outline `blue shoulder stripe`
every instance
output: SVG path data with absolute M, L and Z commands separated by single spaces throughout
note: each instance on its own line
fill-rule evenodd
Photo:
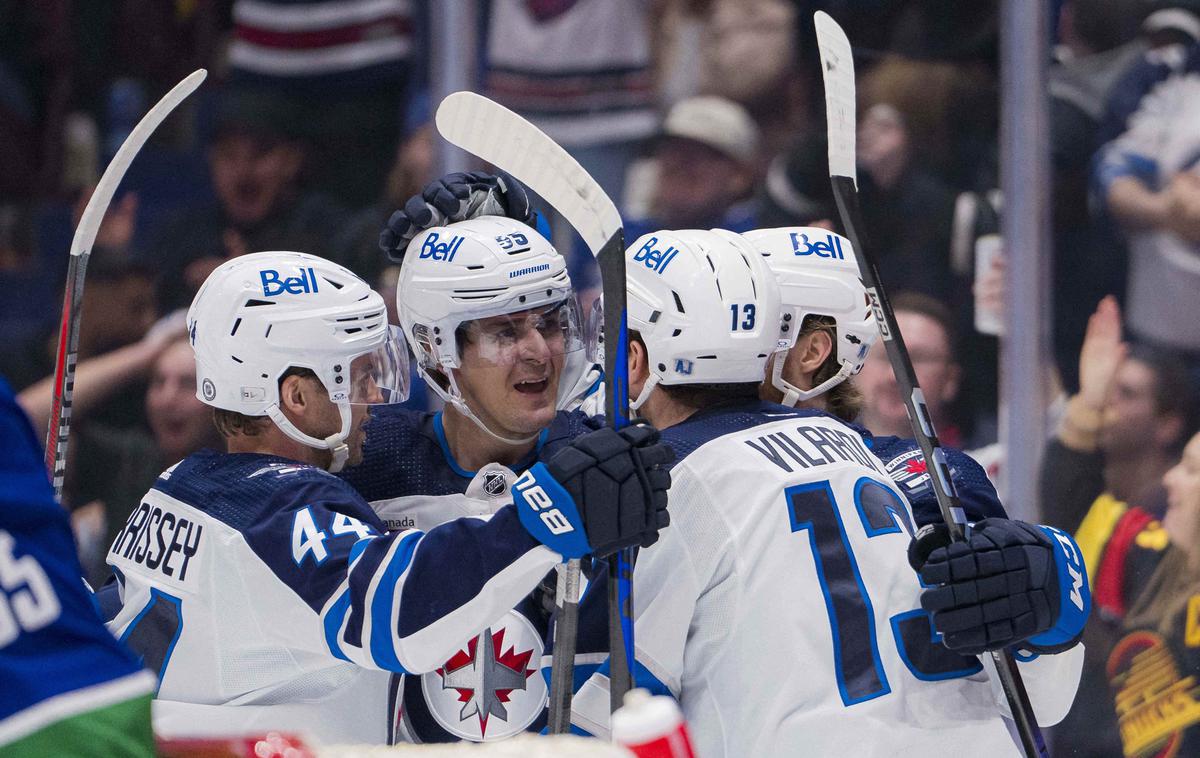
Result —
M 423 533 L 415 531 L 399 540 L 392 548 L 391 554 L 386 560 L 387 565 L 369 601 L 371 619 L 370 648 L 371 656 L 381 668 L 395 672 L 405 671 L 396 653 L 395 642 L 395 632 L 392 621 L 392 611 L 397 602 L 396 587 L 411 562 L 415 548 Z

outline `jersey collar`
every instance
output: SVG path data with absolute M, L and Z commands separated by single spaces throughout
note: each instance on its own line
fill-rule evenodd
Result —
M 468 471 L 457 462 L 449 446 L 444 427 L 443 412 L 439 410 L 433 417 L 433 426 L 436 438 L 446 461 L 454 473 L 469 480 L 475 477 L 477 471 Z M 537 460 L 549 433 L 549 426 L 539 433 L 534 450 L 522 462 L 518 467 L 518 471 L 522 470 Z

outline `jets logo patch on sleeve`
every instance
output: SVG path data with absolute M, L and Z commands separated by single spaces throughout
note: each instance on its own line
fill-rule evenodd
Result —
M 886 471 L 910 498 L 931 491 L 931 483 L 926 462 L 919 449 L 912 449 L 890 460 L 886 465 Z

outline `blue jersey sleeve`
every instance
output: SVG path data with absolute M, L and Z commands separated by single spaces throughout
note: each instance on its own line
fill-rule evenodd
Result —
M 560 557 L 535 541 L 521 526 L 514 508 L 505 506 L 491 520 L 459 519 L 424 533 L 414 530 L 386 533 L 372 510 L 346 485 L 331 478 L 301 483 L 278 494 L 287 500 L 268 510 L 270 515 L 242 529 L 251 550 L 294 592 L 319 614 L 330 654 L 350 662 L 391 671 L 419 673 L 435 669 L 462 643 L 527 595 Z
M 909 500 L 918 526 L 941 522 L 942 518 L 924 458 L 916 441 L 894 437 L 867 437 L 867 443 Z M 1008 518 L 995 489 L 982 466 L 967 454 L 954 448 L 944 448 L 952 479 L 968 520 L 973 522 L 990 517 Z
M 83 581 L 66 511 L 56 502 L 40 454 L 40 446 L 30 425 L 5 382 L 0 378 L 0 437 L 5 453 L 0 459 L 0 666 L 5 694 L 0 698 L 0 745 L 9 745 L 51 725 L 131 697 L 149 697 L 156 683 L 132 654 L 105 629 Z M 107 747 L 97 731 L 93 746 L 99 755 Z

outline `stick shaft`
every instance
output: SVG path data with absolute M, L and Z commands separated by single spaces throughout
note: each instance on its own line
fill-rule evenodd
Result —
M 876 261 L 864 239 L 858 197 L 853 178 L 833 175 L 832 180 L 835 199 L 845 231 L 858 255 L 860 273 L 867 288 L 893 371 L 906 406 L 915 437 L 927 462 L 932 484 L 942 517 L 949 529 L 952 539 L 959 541 L 964 539 L 965 516 L 953 484 L 945 454 L 939 441 L 890 302 L 880 280 Z M 991 652 L 998 677 L 1011 711 L 1025 754 L 1031 758 L 1048 756 L 1045 742 L 1011 652 L 1006 649 Z
M 169 114 L 205 80 L 207 72 L 200 68 L 183 79 L 162 97 L 137 123 L 108 165 L 92 193 L 81 217 L 71 245 L 56 359 L 54 392 L 46 440 L 46 467 L 54 487 L 56 497 L 60 498 L 64 481 L 74 377 L 81 320 L 86 266 L 101 223 L 119 184 L 129 166 L 148 138 Z
M 54 391 L 45 447 L 47 472 L 52 481 L 55 497 L 61 500 L 70 427 L 74 374 L 81 323 L 81 309 L 84 280 L 89 256 L 86 252 L 80 255 L 70 255 L 60 323 L 58 347 L 56 357 Z
M 573 696 L 575 645 L 578 629 L 578 607 L 580 576 L 580 559 L 571 559 L 559 572 L 556 593 L 559 599 L 558 614 L 555 626 L 555 643 L 552 659 L 552 670 L 549 704 L 548 728 L 551 734 L 564 734 L 569 731 L 571 707 Z
M 606 243 L 597 256 L 601 277 L 604 300 L 605 335 L 616 335 L 616 339 L 606 339 L 605 361 L 606 389 L 606 423 L 613 428 L 620 428 L 628 424 L 628 369 L 627 354 L 628 344 L 624 231 L 619 229 Z M 610 683 L 610 706 L 612 712 L 622 706 L 625 693 L 634 686 L 631 664 L 634 657 L 633 600 L 632 576 L 635 553 L 631 547 L 608 558 L 608 604 Z

